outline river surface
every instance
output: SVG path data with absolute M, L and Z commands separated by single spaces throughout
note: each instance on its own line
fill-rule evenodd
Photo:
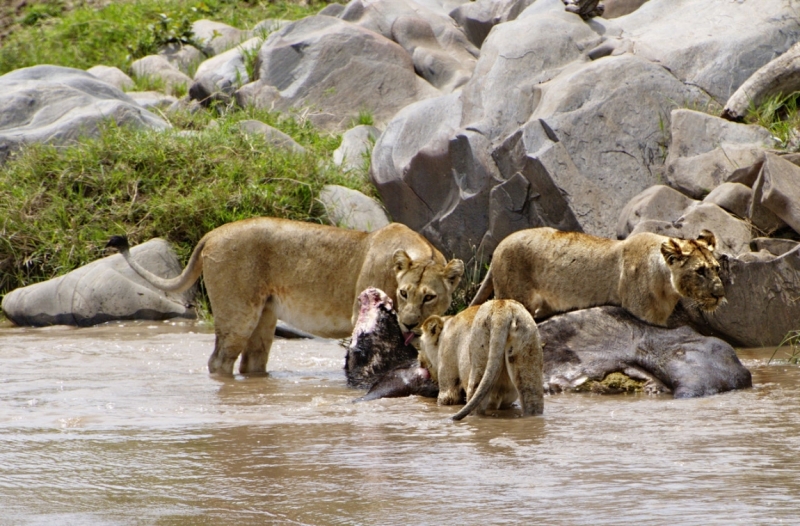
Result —
M 275 340 L 266 377 L 211 378 L 205 364 L 215 341 L 209 327 L 188 322 L 144 322 L 81 328 L 56 327 L 39 329 L 0 327 L 0 525 L 233 524 L 387 525 L 432 524 L 800 524 L 800 369 L 784 360 L 767 364 L 774 349 L 741 350 L 738 355 L 753 374 L 754 388 L 701 399 L 673 400 L 670 396 L 569 394 L 547 396 L 543 417 L 519 418 L 514 410 L 454 423 L 446 418 L 457 410 L 417 397 L 351 404 L 361 392 L 347 388 L 342 370 L 345 350 L 331 340 Z

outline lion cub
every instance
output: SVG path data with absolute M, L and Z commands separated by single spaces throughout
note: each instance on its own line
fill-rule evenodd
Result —
M 454 316 L 431 316 L 422 324 L 419 357 L 421 364 L 429 369 L 432 377 L 439 385 L 438 403 L 443 406 L 462 403 L 462 388 L 466 391 L 466 406 L 453 416 L 453 420 L 460 420 L 476 409 L 482 415 L 487 409 L 506 408 L 519 398 L 524 416 L 543 413 L 543 357 L 538 330 L 533 318 L 521 304 L 513 300 L 492 300 L 480 306 L 471 307 Z

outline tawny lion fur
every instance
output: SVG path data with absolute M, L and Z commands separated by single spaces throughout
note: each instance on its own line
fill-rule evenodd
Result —
M 401 224 L 392 224 L 370 233 L 308 223 L 272 218 L 254 218 L 226 224 L 209 232 L 200 240 L 182 274 L 172 279 L 164 279 L 152 274 L 131 259 L 126 239 L 115 236 L 108 245 L 118 248 L 133 269 L 157 288 L 173 292 L 187 290 L 202 274 L 214 317 L 216 344 L 208 363 L 210 373 L 232 374 L 234 363 L 241 354 L 239 372 L 244 373 L 265 373 L 278 318 L 315 335 L 332 338 L 349 337 L 359 314 L 358 294 L 370 286 L 386 291 L 394 303 L 403 332 L 408 332 L 431 315 L 442 314 L 450 305 L 452 294 L 464 271 L 463 262 L 455 259 L 449 262 L 425 238 Z
M 705 311 L 714 311 L 724 300 L 724 288 L 719 276 L 719 264 L 713 253 L 717 244 L 714 234 L 705 229 L 697 239 L 686 240 L 642 232 L 619 241 L 573 232 L 564 232 L 549 228 L 536 228 L 519 231 L 505 238 L 495 250 L 489 271 L 471 305 L 479 305 L 490 297 L 514 299 L 521 302 L 538 320 L 556 313 L 602 305 L 621 306 L 641 320 L 664 327 L 681 297 L 686 297 Z
M 438 404 L 451 405 L 462 403 L 462 390 L 466 391 L 466 405 L 452 418 L 458 421 L 474 411 L 482 414 L 489 409 L 507 408 L 518 398 L 524 415 L 534 415 L 543 413 L 543 356 L 538 330 L 532 316 L 521 304 L 513 300 L 492 300 L 480 306 L 471 307 L 454 316 L 449 317 L 431 316 L 421 325 L 420 362 L 430 370 L 432 378 L 439 383 Z

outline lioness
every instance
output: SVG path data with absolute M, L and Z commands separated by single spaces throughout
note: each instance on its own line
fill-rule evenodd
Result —
M 237 356 L 242 356 L 239 368 L 240 373 L 265 373 L 278 318 L 303 330 L 322 337 L 341 338 L 349 336 L 358 317 L 358 293 L 371 286 L 387 291 L 397 308 L 398 319 L 403 332 L 413 336 L 412 329 L 430 315 L 441 314 L 449 307 L 452 293 L 464 272 L 463 261 L 455 259 L 448 262 L 425 238 L 401 224 L 391 224 L 371 233 L 274 218 L 254 218 L 226 224 L 209 232 L 200 240 L 182 274 L 172 279 L 163 279 L 149 272 L 131 259 L 126 238 L 114 235 L 107 245 L 117 248 L 133 269 L 157 288 L 166 291 L 183 291 L 192 285 L 202 273 L 215 321 L 216 344 L 208 363 L 210 373 L 231 374 Z
M 506 408 L 519 398 L 524 415 L 542 414 L 543 410 L 543 357 L 538 330 L 531 314 L 519 303 L 513 300 L 492 300 L 480 306 L 471 307 L 454 316 L 430 316 L 422 325 L 419 343 L 421 364 L 429 369 L 432 377 L 439 385 L 438 404 L 451 405 L 462 403 L 462 389 L 465 388 L 467 405 L 451 418 L 460 420 L 476 409 L 481 415 L 489 408 Z
M 704 229 L 696 240 L 685 240 L 648 233 L 634 234 L 621 242 L 580 233 L 559 231 L 552 228 L 536 228 L 519 231 L 506 237 L 495 250 L 489 271 L 471 305 L 481 304 L 494 292 L 496 298 L 518 299 L 537 319 L 556 313 L 602 305 L 619 305 L 641 320 L 664 327 L 681 296 L 688 298 L 708 312 L 715 310 L 724 299 L 724 288 L 718 273 L 720 265 L 712 253 L 717 245 L 714 234 Z

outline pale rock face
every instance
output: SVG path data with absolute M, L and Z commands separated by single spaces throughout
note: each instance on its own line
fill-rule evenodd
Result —
M 0 77 L 0 163 L 4 162 L 10 152 L 27 143 L 38 142 L 61 144 L 74 140 L 82 136 L 95 136 L 98 132 L 99 124 L 111 118 L 121 126 L 132 126 L 145 129 L 162 130 L 171 127 L 168 123 L 138 105 L 132 98 L 113 86 L 82 70 L 52 66 L 36 66 L 17 70 Z
M 60 324 L 86 326 L 114 320 L 137 319 L 165 319 L 177 317 L 194 318 L 196 314 L 191 306 L 196 292 L 195 286 L 183 294 L 167 294 L 154 288 L 136 273 L 124 260 L 121 255 L 114 255 L 93 262 L 52 280 L 16 289 L 3 297 L 2 310 L 8 318 L 18 325 L 39 326 Z M 181 273 L 181 266 L 174 253 L 166 241 L 156 238 L 132 248 L 132 255 L 146 268 L 163 277 L 173 277 Z

